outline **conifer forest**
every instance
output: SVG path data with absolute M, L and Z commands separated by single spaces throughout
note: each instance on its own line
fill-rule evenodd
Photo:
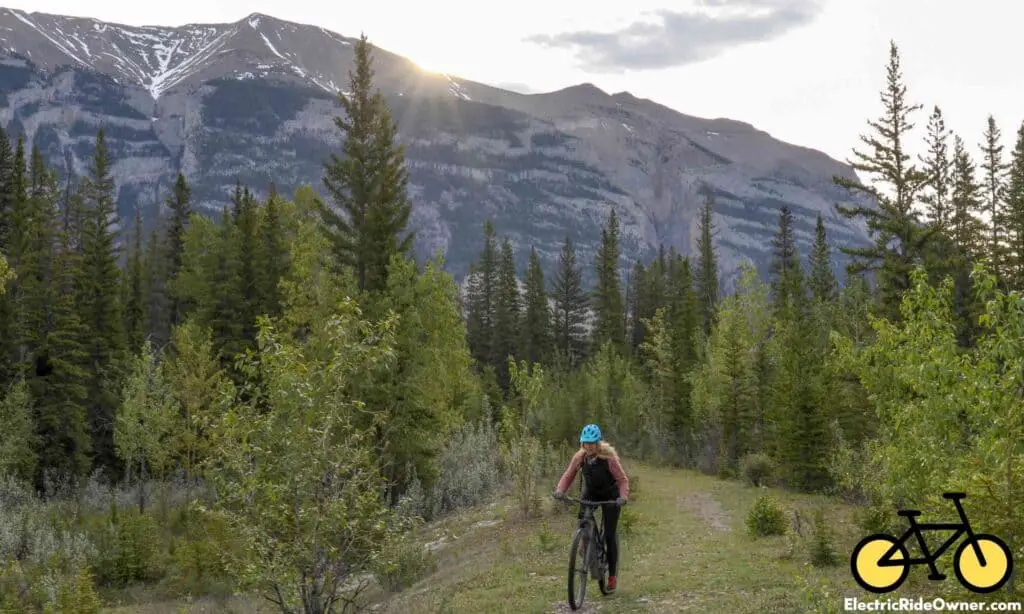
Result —
M 649 261 L 620 266 L 620 221 L 609 207 L 599 252 L 581 253 L 567 237 L 555 273 L 546 275 L 535 252 L 523 271 L 500 227 L 481 227 L 479 255 L 465 284 L 456 284 L 440 255 L 419 263 L 413 258 L 407 173 L 391 114 L 373 85 L 372 50 L 364 36 L 336 122 L 339 148 L 324 164 L 323 185 L 260 197 L 240 182 L 217 216 L 195 212 L 183 174 L 167 195 L 155 230 L 142 232 L 142 218 L 119 219 L 104 132 L 98 131 L 88 176 L 77 182 L 60 178 L 31 144 L 5 133 L 0 143 L 0 612 L 99 612 L 109 591 L 148 582 L 173 595 L 249 591 L 280 612 L 350 612 L 371 585 L 397 591 L 415 581 L 429 554 L 408 540 L 421 524 L 511 493 L 526 520 L 536 515 L 577 446 L 580 427 L 594 421 L 626 460 L 738 480 L 759 476 L 781 488 L 833 497 L 884 515 L 906 506 L 949 513 L 943 491 L 969 492 L 972 522 L 1001 537 L 1024 561 L 1024 132 L 980 118 L 978 134 L 951 134 L 938 104 L 923 105 L 905 88 L 898 49 L 892 44 L 879 99 L 851 160 L 864 183 L 837 179 L 847 191 L 871 194 L 877 208 L 834 206 L 843 215 L 865 219 L 875 243 L 856 249 L 832 242 L 820 215 L 811 253 L 796 250 L 791 211 L 778 211 L 771 269 L 765 277 L 748 267 L 731 295 L 720 291 L 712 197 L 701 204 L 699 250 L 693 257 L 667 247 Z M 841 286 L 832 261 L 838 249 L 855 258 Z M 597 272 L 594 287 L 583 286 L 586 266 Z

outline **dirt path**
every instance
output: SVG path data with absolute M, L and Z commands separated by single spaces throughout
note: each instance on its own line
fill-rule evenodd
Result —
M 728 517 L 718 501 L 708 492 L 695 492 L 677 497 L 677 505 L 680 509 L 688 512 L 702 519 L 713 529 L 717 531 L 728 532 L 732 530 Z

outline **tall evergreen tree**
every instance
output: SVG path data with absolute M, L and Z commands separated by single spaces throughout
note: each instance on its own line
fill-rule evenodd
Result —
M 173 283 L 180 271 L 184 260 L 184 241 L 191 213 L 191 189 L 183 174 L 179 172 L 171 193 L 166 202 L 170 214 L 166 227 L 164 243 L 166 251 L 168 291 L 168 322 L 171 328 L 180 325 L 184 320 L 185 311 L 193 306 L 185 305 L 173 288 Z
M 866 153 L 854 149 L 853 169 L 873 178 L 873 182 L 882 183 L 888 189 L 880 189 L 851 178 L 835 177 L 834 183 L 851 191 L 864 193 L 876 201 L 879 207 L 836 205 L 839 212 L 848 218 L 864 218 L 875 243 L 871 246 L 860 248 L 840 247 L 843 252 L 854 257 L 850 272 L 875 271 L 879 285 L 882 314 L 892 319 L 900 319 L 899 304 L 902 294 L 909 286 L 909 275 L 915 263 L 919 261 L 930 238 L 938 230 L 923 225 L 914 206 L 928 178 L 926 173 L 910 162 L 907 145 L 913 126 L 910 115 L 922 106 L 907 102 L 897 45 L 891 41 L 886 86 L 880 94 L 884 109 L 880 119 L 867 121 L 876 134 L 871 136 L 861 135 L 861 141 L 871 149 Z
M 1011 156 L 1006 197 L 1006 216 L 1005 220 L 1008 248 L 1006 263 L 1006 271 L 1008 278 L 1008 285 L 1013 290 L 1024 291 L 1024 121 L 1017 130 L 1016 144 Z
M 491 347 L 492 353 L 490 362 L 496 373 L 500 387 L 507 391 L 510 383 L 508 361 L 512 357 L 518 355 L 518 343 L 522 310 L 518 284 L 518 279 L 513 250 L 510 242 L 507 238 L 503 240 L 499 263 Z
M 42 490 L 45 476 L 51 472 L 74 481 L 88 474 L 92 466 L 90 458 L 94 450 L 89 418 L 95 404 L 91 401 L 88 387 L 95 367 L 90 356 L 89 346 L 91 335 L 87 321 L 80 315 L 80 305 L 84 302 L 82 294 L 86 289 L 82 256 L 74 249 L 70 224 L 63 224 L 59 232 L 59 246 L 55 254 L 54 271 L 54 301 L 51 327 L 46 336 L 45 345 L 36 360 L 33 391 L 36 398 L 37 416 L 36 433 L 39 444 L 36 487 Z M 67 195 L 64 205 L 65 211 L 79 206 L 77 196 Z
M 475 360 L 481 365 L 490 364 L 492 352 L 494 317 L 499 275 L 499 256 L 495 230 L 492 221 L 489 219 L 484 221 L 484 244 L 478 262 L 473 265 L 469 273 L 467 287 L 467 337 L 470 350 Z
M 953 241 L 958 250 L 966 257 L 981 257 L 983 248 L 983 226 L 979 216 L 983 206 L 981 185 L 977 180 L 976 167 L 959 136 L 954 136 L 953 169 L 951 175 L 951 212 L 950 225 Z
M 282 214 L 282 201 L 272 184 L 264 209 L 264 216 L 260 225 L 259 258 L 260 290 L 259 294 L 261 305 L 260 312 L 277 318 L 282 312 L 281 294 L 278 283 L 286 274 L 290 264 L 287 238 L 284 233 Z
M 566 235 L 560 254 L 559 267 L 553 282 L 552 293 L 555 301 L 554 312 L 554 335 L 556 350 L 570 365 L 578 364 L 586 355 L 585 340 L 589 303 L 589 299 L 582 286 L 582 271 L 577 262 L 576 250 L 570 237 Z
M 127 335 L 128 350 L 134 354 L 141 350 L 148 322 L 145 297 L 143 293 L 144 265 L 142 243 L 142 229 L 141 210 L 136 206 L 134 231 L 132 237 L 132 245 L 128 260 L 125 278 L 124 307 L 125 328 Z
M 698 260 L 695 278 L 696 289 L 701 311 L 701 325 L 705 338 L 710 335 L 715 322 L 720 290 L 716 249 L 714 245 L 713 218 L 714 199 L 710 191 L 705 194 L 704 203 L 700 213 L 698 229 L 699 234 L 697 243 L 698 253 Z
M 624 351 L 626 346 L 624 307 L 619 263 L 620 251 L 620 230 L 618 218 L 614 210 L 610 210 L 606 226 L 602 231 L 602 241 L 595 260 L 597 269 L 597 285 L 594 292 L 593 301 L 596 321 L 593 333 L 593 343 L 595 348 L 599 348 L 606 342 L 610 342 L 618 351 Z
M 1000 281 L 1004 276 L 1002 268 L 1005 240 L 1005 208 L 1004 203 L 1006 187 L 1006 174 L 1009 167 L 1003 160 L 1003 146 L 1001 142 L 1001 133 L 992 115 L 989 115 L 981 146 L 983 153 L 982 169 L 984 173 L 985 212 L 988 219 L 984 255 L 989 268 Z
M 552 313 L 550 308 L 543 270 L 535 248 L 531 249 L 525 280 L 524 297 L 524 307 L 522 351 L 522 358 L 533 363 L 545 363 L 550 360 L 553 347 L 552 326 Z
M 792 211 L 786 204 L 780 208 L 778 229 L 771 241 L 773 249 L 773 255 L 769 273 L 771 281 L 771 288 L 773 301 L 777 309 L 786 304 L 790 299 L 788 291 L 792 286 L 788 283 L 791 276 L 801 265 L 798 251 L 795 242 Z
M 815 240 L 811 250 L 810 263 L 810 277 L 809 284 L 812 295 L 817 301 L 826 303 L 835 300 L 838 296 L 838 284 L 832 267 L 831 250 L 828 242 L 826 230 L 820 211 L 816 219 Z
M 643 264 L 639 261 L 634 264 L 627 292 L 627 299 L 626 306 L 629 324 L 627 328 L 627 333 L 629 337 L 629 350 L 632 355 L 636 355 L 643 342 L 645 331 L 644 319 L 646 314 L 649 298 L 646 277 L 647 272 Z
M 86 385 L 90 403 L 89 422 L 93 441 L 94 461 L 97 467 L 116 471 L 117 461 L 113 439 L 113 425 L 119 403 L 120 372 L 125 356 L 125 335 L 120 297 L 121 271 L 118 265 L 119 255 L 111 225 L 117 222 L 114 181 L 111 172 L 111 161 L 102 128 L 97 135 L 94 156 L 82 188 L 82 194 L 85 213 L 82 230 L 83 290 L 81 309 L 83 323 L 88 327 L 89 337 L 85 348 L 90 358 Z
M 928 193 L 921 196 L 920 200 L 925 205 L 928 222 L 939 227 L 944 231 L 948 230 L 949 219 L 951 214 L 949 201 L 950 189 L 950 177 L 953 161 L 950 157 L 948 144 L 950 132 L 946 127 L 942 111 L 939 106 L 934 106 L 928 122 L 925 143 L 928 149 L 927 155 L 920 159 L 927 178 Z
M 334 124 L 344 135 L 343 158 L 333 153 L 325 166 L 324 183 L 339 212 L 320 202 L 319 208 L 338 263 L 354 267 L 359 290 L 377 291 L 385 288 L 388 264 L 393 254 L 407 255 L 411 251 L 414 235 L 412 231 L 403 237 L 411 211 L 407 193 L 408 175 L 404 165 L 404 148 L 396 142 L 397 130 L 380 90 L 374 91 L 371 49 L 364 35 L 355 45 L 355 72 L 350 74 L 349 92 L 339 95 L 339 100 L 346 116 L 335 117 Z

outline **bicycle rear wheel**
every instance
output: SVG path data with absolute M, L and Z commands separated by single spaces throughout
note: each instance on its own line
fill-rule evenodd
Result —
M 573 539 L 569 562 L 567 591 L 569 604 L 572 610 L 578 610 L 582 605 L 585 599 L 587 579 L 589 571 L 591 540 L 587 539 L 589 531 L 584 528 L 578 528 Z

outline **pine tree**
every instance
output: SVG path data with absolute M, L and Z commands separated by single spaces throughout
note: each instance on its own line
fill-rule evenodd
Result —
M 594 291 L 593 300 L 596 321 L 592 343 L 595 350 L 608 341 L 619 351 L 624 351 L 626 346 L 624 307 L 620 277 L 619 257 L 620 253 L 620 231 L 618 218 L 614 210 L 610 210 L 606 226 L 602 231 L 602 241 L 595 259 L 597 271 L 597 286 Z
M 582 270 L 578 264 L 575 248 L 570 237 L 566 235 L 560 254 L 559 267 L 552 285 L 552 294 L 555 300 L 554 315 L 554 334 L 556 350 L 569 365 L 578 364 L 585 356 L 585 340 L 589 299 L 583 288 L 582 281 Z
M 851 272 L 874 271 L 878 276 L 882 314 L 894 320 L 900 319 L 899 304 L 902 294 L 909 286 L 910 271 L 923 255 L 925 247 L 937 229 L 922 225 L 914 205 L 927 181 L 927 174 L 911 163 L 905 148 L 914 125 L 909 117 L 922 105 L 907 103 L 897 46 L 891 42 L 886 87 L 880 94 L 884 109 L 880 119 L 867 121 L 876 134 L 872 136 L 861 135 L 861 141 L 870 148 L 868 154 L 854 149 L 855 162 L 850 162 L 854 170 L 868 175 L 889 188 L 885 190 L 864 184 L 856 179 L 834 177 L 834 183 L 851 191 L 864 193 L 878 203 L 878 207 L 837 205 L 838 211 L 847 218 L 864 218 L 874 242 L 872 246 L 861 248 L 840 247 L 842 251 L 855 259 L 850 266 Z
M 1017 131 L 1016 144 L 1011 156 L 1006 197 L 1006 210 L 1005 223 L 1007 236 L 1008 250 L 1005 269 L 1010 290 L 1024 291 L 1024 121 Z
M 543 270 L 535 248 L 531 248 L 525 283 L 524 301 L 525 309 L 523 323 L 522 358 L 532 363 L 546 363 L 550 360 L 553 347 L 552 328 L 552 313 L 550 308 Z
M 136 206 L 135 223 L 132 246 L 127 265 L 124 299 L 125 311 L 125 328 L 127 333 L 128 351 L 134 354 L 141 350 L 148 322 L 145 297 L 143 293 L 143 282 L 145 273 L 143 269 L 142 231 L 141 210 Z
M 184 241 L 191 213 L 191 189 L 183 174 L 179 172 L 171 193 L 166 202 L 170 215 L 166 228 L 164 243 L 167 252 L 166 256 L 167 266 L 166 275 L 168 283 L 168 317 L 170 328 L 180 325 L 184 320 L 185 311 L 194 306 L 185 305 L 173 289 L 173 283 L 180 271 L 184 260 Z
M 953 241 L 962 255 L 973 258 L 981 257 L 983 246 L 983 225 L 977 215 L 982 209 L 982 187 L 976 177 L 976 167 L 959 136 L 955 136 L 953 166 L 951 177 L 951 215 L 950 224 Z
M 695 278 L 696 289 L 701 311 L 701 323 L 704 335 L 709 336 L 716 320 L 716 313 L 719 300 L 720 284 L 718 273 L 717 256 L 713 240 L 713 210 L 714 202 L 712 194 L 708 191 L 705 195 L 704 205 L 701 210 L 698 229 L 699 235 L 697 243 L 698 253 L 698 260 Z
M 1004 276 L 1002 265 L 1005 247 L 1005 209 L 1004 202 L 1006 187 L 1006 173 L 1009 167 L 1002 159 L 1003 149 L 1001 142 L 1001 133 L 992 115 L 989 115 L 981 146 L 983 153 L 982 169 L 984 173 L 985 211 L 988 218 L 986 238 L 984 250 L 985 260 L 990 270 L 1001 282 Z
M 697 365 L 697 355 L 694 335 L 699 325 L 699 302 L 693 286 L 693 273 L 689 258 L 673 251 L 668 262 L 666 290 L 667 321 L 671 358 L 672 387 L 669 425 L 672 433 L 672 439 L 680 453 L 680 460 L 688 463 L 696 460 L 691 456 L 696 432 L 691 400 L 692 387 L 689 375 Z
M 778 229 L 771 241 L 773 249 L 773 255 L 769 274 L 771 281 L 772 297 L 777 310 L 789 302 L 788 290 L 791 286 L 788 282 L 794 271 L 800 268 L 800 259 L 795 242 L 792 211 L 786 204 L 780 208 Z
M 950 132 L 946 127 L 941 108 L 935 105 L 929 119 L 925 144 L 928 148 L 928 155 L 920 159 L 927 178 L 927 185 L 930 189 L 928 193 L 921 196 L 921 202 L 926 206 L 926 215 L 928 222 L 939 227 L 944 231 L 948 230 L 949 219 L 951 214 L 949 201 L 950 189 L 950 175 L 953 162 L 950 158 L 948 147 Z
M 234 295 L 240 302 L 237 307 L 241 325 L 240 351 L 250 348 L 255 348 L 257 329 L 257 319 L 261 314 L 260 276 L 256 268 L 260 263 L 258 212 L 255 196 L 245 187 L 236 206 L 237 213 L 235 217 L 237 244 L 237 259 L 238 273 L 234 280 L 238 286 Z
M 513 250 L 510 242 L 507 238 L 503 240 L 498 272 L 491 346 L 493 351 L 489 362 L 497 375 L 499 386 L 507 392 L 510 383 L 509 376 L 508 360 L 518 354 L 518 343 L 522 310 L 518 286 L 518 280 Z
M 838 284 L 832 267 L 831 252 L 828 242 L 826 231 L 821 213 L 819 212 L 816 223 L 815 236 L 815 241 L 812 247 L 810 259 L 810 289 L 812 294 L 817 301 L 825 303 L 831 302 L 838 297 Z
M 211 329 L 214 349 L 221 359 L 222 365 L 237 377 L 232 367 L 235 356 L 243 351 L 242 341 L 243 325 L 243 303 L 237 292 L 241 288 L 237 250 L 237 230 L 232 215 L 226 207 L 222 211 L 215 246 L 215 261 L 208 287 L 210 294 L 210 312 L 206 318 Z
M 43 478 L 49 471 L 74 480 L 88 474 L 91 467 L 90 459 L 93 447 L 89 424 L 91 404 L 87 385 L 90 381 L 91 362 L 87 344 L 91 337 L 88 325 L 80 315 L 80 306 L 83 302 L 84 281 L 83 260 L 73 244 L 71 223 L 64 223 L 58 232 L 59 245 L 55 254 L 54 269 L 54 299 L 51 328 L 47 331 L 44 347 L 36 358 L 32 390 L 37 402 L 37 435 L 39 442 L 39 461 L 37 466 L 36 487 L 41 489 L 44 483 Z M 64 220 L 71 220 L 79 215 L 69 211 L 80 208 L 78 195 L 69 193 L 64 198 Z
M 83 322 L 88 327 L 89 337 L 85 348 L 90 358 L 88 370 L 87 387 L 90 403 L 89 422 L 93 440 L 94 462 L 97 467 L 116 471 L 117 461 L 113 440 L 113 425 L 119 400 L 120 371 L 125 355 L 125 335 L 120 298 L 121 271 L 118 265 L 119 257 L 111 224 L 117 222 L 111 164 L 103 130 L 97 133 L 95 153 L 82 189 L 85 212 L 82 229 L 83 287 L 81 310 Z
M 494 313 L 498 284 L 498 268 L 499 258 L 495 230 L 490 219 L 484 221 L 484 244 L 478 262 L 472 266 L 468 276 L 467 291 L 467 337 L 471 352 L 475 360 L 481 364 L 490 364 L 494 322 Z
M 350 74 L 349 92 L 338 96 L 346 117 L 335 117 L 334 124 L 344 135 L 343 158 L 333 153 L 325 165 L 324 184 L 340 213 L 319 202 L 319 209 L 333 246 L 337 263 L 354 267 L 359 290 L 375 291 L 386 286 L 387 267 L 393 254 L 409 254 L 415 234 L 411 231 L 402 239 L 411 211 L 407 193 L 408 175 L 404 165 L 404 148 L 395 143 L 397 130 L 380 90 L 373 91 L 373 71 L 370 46 L 363 35 L 355 45 L 355 72 Z
M 644 321 L 649 299 L 646 278 L 647 271 L 642 263 L 638 261 L 634 265 L 628 286 L 626 307 L 628 315 L 628 322 L 629 350 L 632 355 L 637 355 L 645 337 L 645 328 Z
M 289 269 L 289 252 L 282 222 L 281 200 L 272 184 L 264 209 L 264 217 L 260 227 L 260 239 L 258 248 L 260 256 L 259 267 L 261 289 L 259 293 L 261 308 L 259 312 L 275 318 L 282 314 L 281 294 L 278 285 Z

